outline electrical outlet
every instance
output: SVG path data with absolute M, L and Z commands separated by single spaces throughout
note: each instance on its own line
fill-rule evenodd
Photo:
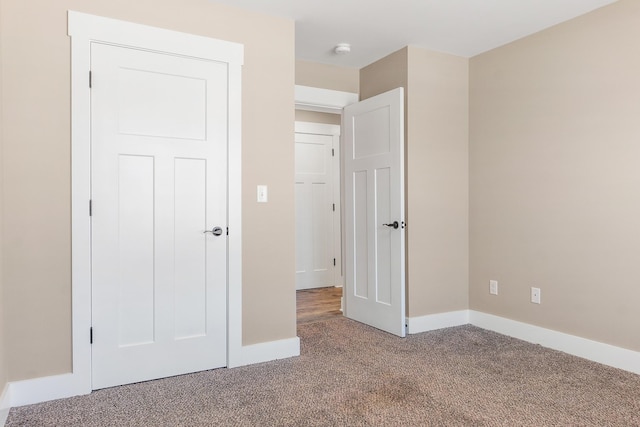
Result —
M 494 295 L 498 295 L 498 281 L 494 280 L 490 280 L 489 286 L 490 284 L 490 294 Z
M 541 292 L 540 288 L 531 287 L 531 302 L 536 304 L 540 304 L 541 302 Z

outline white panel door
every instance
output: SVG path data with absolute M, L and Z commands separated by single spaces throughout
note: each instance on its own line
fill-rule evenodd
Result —
M 346 263 L 345 316 L 367 324 L 402 337 L 405 337 L 405 281 L 404 164 L 404 112 L 403 89 L 399 88 L 344 108 L 343 120 L 344 132 L 345 208 Z
M 226 366 L 227 241 L 227 64 L 94 43 L 91 52 L 92 94 L 92 385 L 95 389 Z M 224 231 L 219 235 L 209 232 L 216 226 Z
M 296 290 L 332 286 L 336 285 L 334 278 L 334 233 L 333 218 L 335 206 L 333 200 L 333 164 L 332 160 L 333 136 L 327 135 L 295 132 L 295 188 L 296 210 Z

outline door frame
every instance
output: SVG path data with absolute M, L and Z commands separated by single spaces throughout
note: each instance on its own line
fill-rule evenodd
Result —
M 355 93 L 300 85 L 295 85 L 295 108 L 299 110 L 339 114 L 342 121 L 343 111 L 344 107 L 359 101 L 359 94 Z M 339 175 L 340 179 L 338 184 L 340 192 L 340 230 L 344 230 L 344 215 L 343 206 L 344 208 L 343 174 L 342 154 L 340 150 L 339 155 Z M 345 253 L 344 249 L 346 245 L 344 234 L 341 232 L 340 249 L 340 263 L 343 268 L 345 264 Z M 342 298 L 341 307 L 344 307 L 344 298 Z M 344 274 L 342 274 L 342 283 L 344 287 Z M 340 146 L 342 146 L 342 134 L 340 137 Z M 339 129 L 342 129 L 342 124 Z
M 96 42 L 151 51 L 175 54 L 189 57 L 226 62 L 229 68 L 228 167 L 228 223 L 230 232 L 228 238 L 227 367 L 243 365 L 242 352 L 242 333 L 241 178 L 241 68 L 243 64 L 244 50 L 243 45 L 230 42 L 75 12 L 69 10 L 68 33 L 71 38 L 71 183 L 72 296 L 72 373 L 66 375 L 65 390 L 59 390 L 60 394 L 72 395 L 89 393 L 91 389 L 91 345 L 89 339 L 91 320 L 91 225 L 89 213 L 89 202 L 91 194 L 91 94 L 89 86 L 89 72 L 91 64 L 91 44 Z
M 342 114 L 342 109 L 346 106 L 358 102 L 360 96 L 356 93 L 299 85 L 295 85 L 295 109 L 301 110 L 337 114 Z
M 332 175 L 333 180 L 332 195 L 332 199 L 335 204 L 335 211 L 338 215 L 333 215 L 332 220 L 332 251 L 336 260 L 336 264 L 332 276 L 335 287 L 342 287 L 344 283 L 342 256 L 341 222 L 342 218 L 342 193 L 341 189 L 342 185 L 341 156 L 341 146 L 340 142 L 341 136 L 341 126 L 338 125 L 319 123 L 295 121 L 295 133 L 301 133 L 332 136 L 332 147 L 334 151 L 334 155 L 332 158 Z

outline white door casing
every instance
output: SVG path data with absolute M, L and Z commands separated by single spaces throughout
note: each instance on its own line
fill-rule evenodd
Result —
M 345 107 L 343 115 L 343 148 L 345 191 L 345 213 L 344 218 L 346 242 L 345 255 L 346 270 L 345 283 L 345 316 L 399 336 L 405 337 L 405 264 L 404 181 L 404 93 L 401 87 L 355 104 Z
M 322 124 L 296 122 L 295 144 L 296 230 L 296 290 L 330 286 L 341 286 L 343 282 L 341 269 L 340 214 L 339 134 L 339 126 Z
M 71 37 L 72 67 L 72 126 L 71 130 L 72 154 L 72 373 L 48 377 L 37 382 L 31 381 L 20 388 L 16 387 L 16 402 L 26 404 L 91 392 L 91 345 L 89 339 L 91 319 L 91 224 L 89 214 L 91 163 L 91 128 L 89 74 L 91 63 L 91 43 L 98 42 L 227 63 L 229 68 L 228 145 L 228 222 L 230 233 L 227 240 L 228 248 L 228 280 L 227 365 L 231 367 L 261 361 L 253 349 L 245 349 L 242 344 L 242 334 L 241 191 L 241 140 L 240 136 L 241 98 L 241 69 L 243 61 L 243 46 L 239 44 L 70 11 L 68 32 Z
M 357 93 L 347 92 L 299 85 L 295 85 L 295 109 L 300 110 L 313 111 L 318 112 L 336 114 L 342 114 L 342 111 L 345 106 L 358 102 L 359 96 Z
M 228 68 L 226 63 L 92 43 L 92 314 L 93 326 L 92 381 L 95 389 L 226 366 L 227 239 L 227 94 Z M 204 232 L 220 226 L 220 236 Z

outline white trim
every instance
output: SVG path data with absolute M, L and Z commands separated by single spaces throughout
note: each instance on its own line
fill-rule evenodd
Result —
M 73 26 L 84 21 L 84 15 L 69 11 L 68 24 L 71 37 L 71 119 L 72 123 L 71 134 L 71 199 L 72 275 L 72 374 L 16 382 L 15 387 L 20 395 L 24 392 L 25 397 L 15 398 L 14 406 L 32 402 L 54 399 L 63 396 L 48 396 L 43 400 L 42 390 L 50 390 L 47 386 L 40 387 L 37 382 L 39 380 L 48 385 L 51 378 L 62 379 L 55 389 L 65 392 L 69 395 L 86 394 L 91 392 L 91 347 L 87 335 L 91 326 L 91 222 L 87 212 L 91 191 L 90 181 L 91 167 L 90 138 L 91 138 L 90 91 L 87 82 L 87 72 L 90 68 L 90 41 L 88 28 L 82 36 L 79 27 L 72 31 Z M 68 390 L 66 382 L 78 382 L 78 389 Z M 26 396 L 35 396 L 29 400 Z
M 319 123 L 295 121 L 295 133 L 318 134 L 322 135 L 341 136 L 341 127 L 338 125 Z
M 471 324 L 475 326 L 563 352 L 599 363 L 635 373 L 640 375 L 640 352 L 634 351 L 533 325 L 489 314 L 472 310 L 463 310 L 417 317 L 407 318 L 408 334 L 414 334 L 449 327 Z
M 468 323 L 472 325 L 567 353 L 613 367 L 640 374 L 640 352 L 630 350 L 536 326 L 472 310 L 457 311 L 417 317 L 407 319 L 410 334 L 443 328 L 463 325 Z M 18 406 L 46 401 L 76 395 L 73 385 L 74 381 L 69 378 L 75 374 L 65 374 L 48 377 L 8 383 L 0 397 L 0 422 L 10 406 Z M 300 339 L 293 338 L 245 346 L 238 352 L 229 368 L 296 356 L 300 355 Z
M 406 319 L 407 327 L 407 334 L 413 334 L 451 327 L 465 325 L 469 323 L 469 310 L 462 310 L 458 311 L 448 312 L 409 318 Z
M 346 92 L 305 86 L 295 85 L 295 108 L 301 110 L 313 111 L 336 114 L 341 114 L 344 107 L 351 104 L 358 102 L 359 97 L 357 93 Z
M 241 359 L 243 351 L 242 336 L 242 211 L 242 190 L 241 121 L 241 64 L 229 64 L 229 93 L 238 93 L 237 97 L 231 95 L 229 105 L 229 118 L 228 127 L 229 131 L 228 160 L 228 224 L 229 230 L 228 243 L 228 262 L 227 349 L 227 367 L 237 366 L 237 360 Z
M 229 366 L 229 368 L 259 363 L 298 356 L 300 355 L 300 341 L 299 337 L 292 338 L 244 346 L 242 350 L 241 358 L 234 360 L 234 364 Z
M 0 396 L 0 426 L 4 426 L 8 417 L 9 412 L 11 407 L 10 383 L 7 383 L 4 388 Z
M 68 35 L 73 38 L 78 37 L 82 39 L 139 48 L 139 49 L 173 53 L 179 55 L 223 62 L 231 64 L 243 65 L 244 49 L 243 45 L 236 43 L 165 29 L 77 12 L 69 10 L 68 15 Z
M 77 381 L 78 373 L 64 374 L 12 382 L 10 383 L 11 397 L 11 406 L 14 407 L 38 403 L 57 399 L 66 398 L 89 393 L 91 390 L 87 391 L 74 385 Z
M 73 373 L 12 383 L 12 405 L 30 403 L 91 392 L 91 349 L 88 337 L 91 320 L 91 226 L 88 214 L 88 203 L 91 193 L 90 183 L 91 171 L 90 135 L 91 127 L 90 104 L 90 91 L 88 85 L 88 74 L 91 64 L 91 43 L 96 42 L 121 45 L 146 50 L 166 52 L 209 60 L 229 62 L 229 91 L 230 95 L 229 116 L 229 219 L 228 334 L 228 365 L 237 364 L 236 360 L 241 358 L 242 342 L 241 211 L 241 136 L 240 132 L 241 112 L 241 67 L 244 54 L 242 45 L 188 34 L 69 11 L 68 33 L 71 37 L 72 62 L 71 67 L 72 130 L 71 134 L 72 172 L 72 335 Z
M 490 330 L 553 349 L 603 364 L 635 373 L 640 375 L 640 352 L 630 350 L 568 334 L 492 315 L 476 311 L 470 310 L 469 315 L 470 323 L 481 328 Z

